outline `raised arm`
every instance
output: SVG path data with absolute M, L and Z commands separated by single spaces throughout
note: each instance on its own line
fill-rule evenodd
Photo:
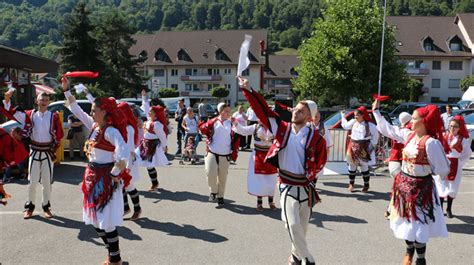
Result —
M 65 96 L 69 104 L 68 108 L 84 125 L 88 130 L 92 130 L 94 121 L 93 122 L 93 118 L 83 111 L 81 107 L 77 104 L 77 102 L 75 98 L 68 89 L 68 82 L 67 78 L 63 77 L 61 81 L 62 81 L 62 85 L 64 93 Z
M 378 110 L 374 110 L 373 114 L 377 123 L 377 128 L 380 133 L 385 136 L 396 141 L 401 143 L 405 143 L 407 141 L 409 134 L 409 130 L 402 130 L 397 126 L 390 125 L 386 119 L 382 116 Z
M 256 124 L 248 126 L 243 126 L 239 124 L 239 123 L 235 121 L 234 123 L 233 130 L 236 133 L 244 136 L 248 136 L 253 134 L 255 132 L 257 124 L 256 126 Z
M 150 109 L 150 105 L 146 96 L 146 91 L 144 90 L 141 91 L 142 101 L 142 105 L 139 107 L 146 113 L 144 114 L 148 115 Z
M 14 111 L 11 105 L 11 98 L 14 92 L 13 90 L 9 90 L 9 91 L 5 93 L 5 97 L 3 101 L 3 107 L 5 111 L 5 115 L 8 119 L 12 120 L 16 119 L 19 123 L 20 122 L 24 127 L 26 118 L 26 113 L 22 111 Z
M 353 119 L 349 121 L 348 122 L 345 116 L 346 114 L 345 112 L 341 112 L 341 127 L 346 130 L 351 130 L 356 121 L 357 120 Z

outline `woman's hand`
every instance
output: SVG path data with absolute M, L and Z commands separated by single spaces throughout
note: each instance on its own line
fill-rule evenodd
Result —
M 65 91 L 69 90 L 69 82 L 67 77 L 62 77 L 61 79 L 62 89 L 64 93 Z

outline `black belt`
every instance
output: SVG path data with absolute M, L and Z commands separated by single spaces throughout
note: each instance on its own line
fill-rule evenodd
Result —
M 430 177 L 432 177 L 432 175 L 430 174 L 423 176 L 414 176 L 406 173 L 402 171 L 401 170 L 401 174 L 407 177 L 420 179 Z
M 102 163 L 90 162 L 88 163 L 89 167 L 97 169 L 103 168 L 112 167 L 116 164 L 112 162 L 110 163 Z

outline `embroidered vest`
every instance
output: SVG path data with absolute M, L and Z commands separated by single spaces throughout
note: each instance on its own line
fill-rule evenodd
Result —
M 416 165 L 429 165 L 429 162 L 426 150 L 426 141 L 432 137 L 428 135 L 424 135 L 420 140 L 417 147 L 418 151 L 417 157 L 413 158 L 407 158 L 404 154 L 403 156 L 403 160 Z M 405 146 L 415 137 L 415 133 L 412 133 L 408 138 L 407 142 L 406 142 Z
M 105 132 L 109 125 L 106 125 L 103 129 L 99 129 L 95 138 L 91 140 L 90 137 L 97 127 L 97 125 L 94 125 L 93 130 L 92 130 L 86 145 L 88 146 L 87 150 L 88 152 L 86 153 L 90 154 L 91 148 L 95 148 L 110 152 L 114 152 L 115 148 L 115 146 L 111 144 L 108 140 L 105 139 Z

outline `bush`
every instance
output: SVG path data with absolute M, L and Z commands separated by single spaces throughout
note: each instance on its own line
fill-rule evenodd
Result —
M 470 86 L 474 86 L 474 76 L 468 76 L 466 77 L 460 81 L 460 88 L 463 92 L 467 91 L 467 90 Z
M 210 94 L 214 97 L 220 98 L 224 98 L 228 96 L 230 92 L 224 87 L 222 86 L 218 86 L 220 87 L 214 87 L 210 92 Z
M 172 88 L 162 88 L 158 93 L 161 98 L 179 97 L 179 93 L 176 89 Z

